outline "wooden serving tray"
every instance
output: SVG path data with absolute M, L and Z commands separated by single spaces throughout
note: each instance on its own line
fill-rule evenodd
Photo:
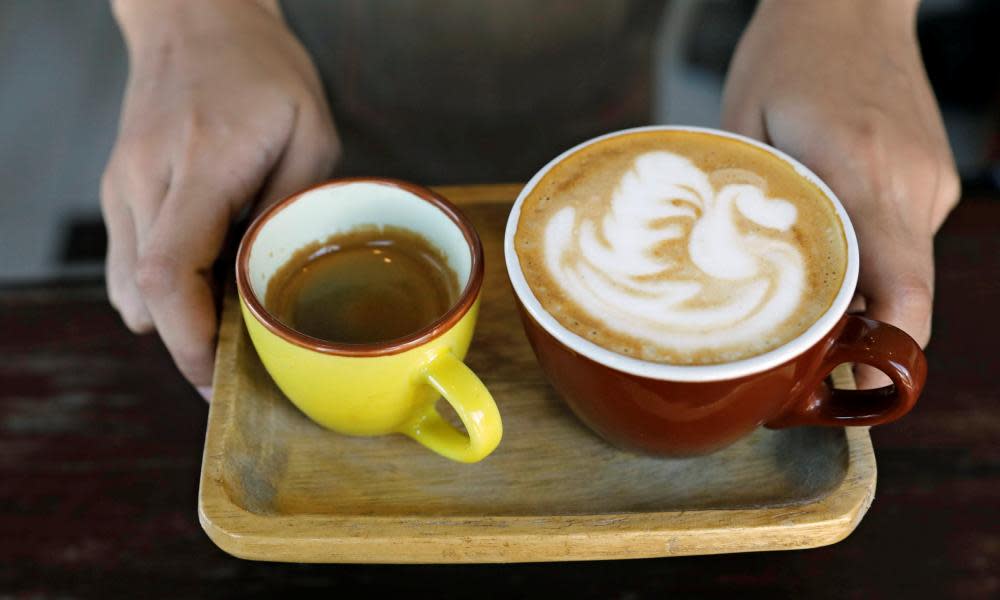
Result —
M 298 562 L 391 563 L 512 562 L 612 559 L 804 548 L 833 544 L 850 534 L 872 503 L 877 470 L 867 429 L 799 428 L 779 431 L 763 430 L 720 452 L 696 459 L 658 459 L 618 451 L 587 431 L 564 406 L 542 376 L 518 320 L 502 257 L 503 232 L 509 209 L 520 185 L 444 187 L 437 190 L 463 208 L 481 234 L 486 254 L 486 275 L 479 324 L 467 362 L 492 391 L 504 421 L 505 437 L 496 452 L 479 464 L 465 465 L 443 459 L 402 436 L 353 438 L 331 433 L 310 422 L 274 386 L 251 346 L 232 293 L 225 301 L 199 493 L 199 518 L 209 537 L 226 552 L 248 559 Z M 849 368 L 834 374 L 840 387 L 854 387 Z

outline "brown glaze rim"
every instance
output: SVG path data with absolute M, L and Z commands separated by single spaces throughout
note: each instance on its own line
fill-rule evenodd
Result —
M 306 349 L 330 355 L 358 357 L 371 357 L 398 354 L 425 344 L 445 333 L 457 324 L 472 307 L 479 295 L 484 277 L 484 256 L 481 241 L 472 224 L 455 206 L 438 194 L 422 186 L 395 179 L 371 177 L 354 177 L 329 180 L 298 192 L 271 206 L 256 218 L 247 229 L 239 246 L 236 263 L 236 280 L 239 296 L 243 299 L 252 315 L 268 330 L 286 341 Z M 281 323 L 266 310 L 249 283 L 249 259 L 250 251 L 261 229 L 271 218 L 303 196 L 324 188 L 348 185 L 357 183 L 368 183 L 401 189 L 429 203 L 443 213 L 462 231 L 471 253 L 471 260 L 469 280 L 454 305 L 442 316 L 425 327 L 409 335 L 382 342 L 363 344 L 336 344 L 304 334 Z

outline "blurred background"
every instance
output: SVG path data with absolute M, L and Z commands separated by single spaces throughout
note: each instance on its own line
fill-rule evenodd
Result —
M 81 2 L 6 0 L 0 3 L 0 178 L 4 190 L 0 206 L 0 286 L 56 279 L 92 278 L 101 276 L 106 240 L 98 202 L 98 181 L 116 134 L 118 112 L 127 70 L 123 44 L 106 2 Z M 919 20 L 919 35 L 928 72 L 941 106 L 966 193 L 1000 187 L 1000 71 L 995 60 L 1000 56 L 1000 39 L 995 32 L 1000 20 L 1000 3 L 995 0 L 923 0 Z M 648 122 L 718 126 L 723 79 L 733 50 L 755 7 L 755 0 L 673 0 L 657 16 L 650 63 L 652 88 Z M 291 25 L 310 47 L 307 1 L 283 2 Z M 505 174 L 509 177 L 527 179 L 542 163 Z M 417 181 L 426 184 L 454 183 L 444 178 Z M 365 170 L 361 162 L 353 170 Z

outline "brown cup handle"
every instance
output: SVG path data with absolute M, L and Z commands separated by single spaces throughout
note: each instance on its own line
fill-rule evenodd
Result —
M 818 366 L 815 378 L 807 379 L 800 388 L 801 399 L 794 402 L 775 419 L 765 425 L 771 429 L 802 425 L 852 426 L 868 426 L 888 423 L 901 417 L 911 410 L 920 394 L 925 383 L 927 370 L 926 360 L 919 344 L 903 331 L 889 324 L 855 315 L 845 315 L 834 329 L 830 346 Z M 886 374 L 892 381 L 892 385 L 870 390 L 844 390 L 831 388 L 826 379 L 833 369 L 843 363 L 858 363 L 872 366 Z

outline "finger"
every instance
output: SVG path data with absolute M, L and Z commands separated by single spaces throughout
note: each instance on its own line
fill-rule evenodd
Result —
M 922 346 L 926 346 L 931 336 L 931 319 L 933 300 L 933 271 L 932 252 L 929 248 L 922 250 L 911 245 L 907 248 L 903 242 L 892 242 L 884 248 L 871 248 L 869 254 L 876 256 L 862 262 L 862 275 L 859 285 L 860 292 L 865 295 L 867 315 L 873 318 L 894 325 L 907 333 Z
M 209 386 L 212 378 L 217 317 L 211 282 L 211 267 L 221 248 L 233 215 L 233 208 L 239 204 L 232 196 L 233 191 L 219 186 L 210 169 L 204 169 L 210 172 L 182 170 L 171 184 L 157 219 L 141 244 L 137 276 L 137 282 L 159 334 L 182 374 L 197 387 Z
M 198 392 L 203 398 L 205 401 L 210 403 L 212 399 L 213 389 L 211 385 L 207 386 L 199 386 L 196 388 Z
M 142 139 L 134 137 L 119 138 L 112 161 L 114 166 L 111 192 L 123 208 L 122 214 L 130 220 L 120 223 L 120 228 L 131 235 L 131 256 L 124 262 L 118 276 L 122 281 L 121 287 L 137 297 L 137 301 L 142 305 L 143 319 L 146 324 L 142 332 L 150 331 L 155 325 L 148 308 L 146 295 L 138 282 L 141 249 L 167 192 L 170 171 L 168 158 L 156 150 L 163 146 L 149 139 Z
M 933 267 L 931 249 L 915 250 L 893 241 L 895 247 L 875 248 L 868 254 L 878 257 L 862 262 L 862 277 L 859 288 L 866 298 L 866 316 L 895 326 L 903 330 L 922 346 L 927 346 L 931 333 L 931 320 L 933 300 Z M 871 368 L 858 369 L 858 382 L 861 389 L 888 385 L 888 378 L 883 374 Z
M 735 99 L 728 93 L 724 102 L 721 122 L 723 129 L 762 141 L 768 142 L 765 118 L 761 103 L 741 98 Z
M 110 174 L 106 172 L 101 182 L 101 208 L 107 232 L 108 247 L 105 266 L 106 282 L 110 303 L 119 313 L 127 327 L 135 333 L 145 333 L 152 330 L 153 322 L 135 282 L 135 269 L 137 257 L 137 243 L 131 215 L 128 206 L 123 203 Z
M 272 205 L 305 188 L 328 178 L 341 155 L 340 145 L 330 117 L 323 111 L 300 110 L 297 116 L 294 130 L 282 155 L 271 172 L 265 185 L 259 196 L 260 200 L 253 213 L 256 216 Z
M 113 180 L 114 190 L 123 206 L 127 207 L 132 223 L 132 227 L 138 247 L 155 220 L 167 192 L 170 176 L 169 159 L 156 151 L 160 145 L 155 142 L 138 142 L 133 139 L 120 141 L 115 151 L 115 176 Z

